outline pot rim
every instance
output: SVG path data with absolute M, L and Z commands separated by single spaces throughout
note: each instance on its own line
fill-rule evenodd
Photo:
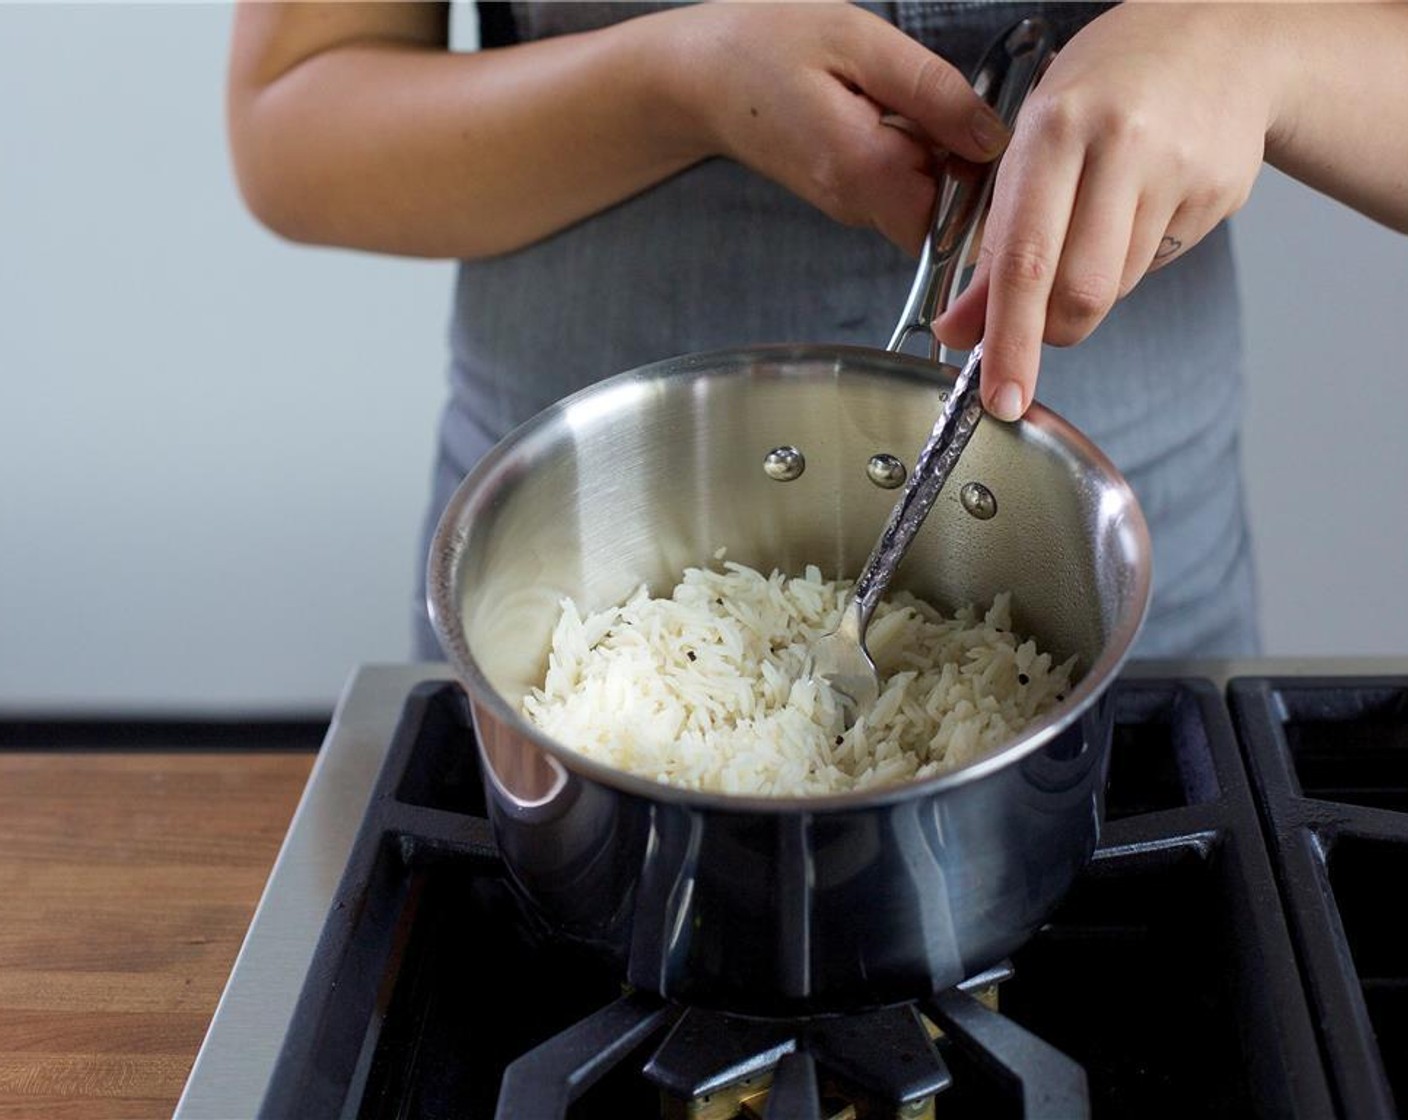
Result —
M 1130 485 L 1105 454 L 1070 422 L 1037 402 L 1014 424 L 1057 444 L 1121 493 L 1127 531 L 1134 535 L 1132 606 L 1117 623 L 1093 665 L 1084 672 L 1065 700 L 1003 748 L 960 767 L 926 779 L 824 795 L 776 797 L 695 790 L 666 784 L 603 764 L 543 734 L 491 685 L 465 639 L 453 560 L 461 552 L 459 526 L 488 481 L 502 471 L 510 453 L 567 413 L 595 397 L 619 392 L 632 385 L 681 378 L 723 377 L 757 362 L 834 361 L 835 371 L 887 376 L 927 384 L 954 380 L 956 368 L 903 354 L 859 346 L 771 344 L 699 352 L 646 364 L 594 383 L 554 403 L 512 431 L 486 453 L 459 484 L 438 520 L 427 562 L 426 606 L 439 643 L 473 707 L 485 706 L 495 719 L 535 745 L 572 774 L 647 800 L 677 802 L 697 808 L 740 813 L 824 813 L 875 808 L 914 798 L 934 796 L 974 783 L 1033 754 L 1077 721 L 1107 688 L 1127 660 L 1147 615 L 1152 584 L 1152 548 L 1146 520 Z

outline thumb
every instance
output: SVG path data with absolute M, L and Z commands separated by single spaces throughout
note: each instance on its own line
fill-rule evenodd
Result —
M 999 116 L 978 96 L 960 71 L 907 35 L 877 18 L 871 34 L 859 40 L 851 60 L 855 72 L 847 76 L 879 105 L 916 123 L 936 145 L 975 162 L 988 162 L 1001 153 L 1011 135 Z

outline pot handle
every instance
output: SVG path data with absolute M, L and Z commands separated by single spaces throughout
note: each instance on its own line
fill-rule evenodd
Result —
M 1000 158 L 984 165 L 954 160 L 940 183 L 930 230 L 925 240 L 915 278 L 898 323 L 886 348 L 889 352 L 899 352 L 914 333 L 929 333 L 932 359 L 939 360 L 939 344 L 932 334 L 932 324 L 958 292 L 972 241 L 987 207 Z M 1015 24 L 990 47 L 979 64 L 973 83 L 976 91 L 1011 129 L 1021 106 L 1055 50 L 1055 36 L 1048 22 L 1040 17 L 1028 17 Z

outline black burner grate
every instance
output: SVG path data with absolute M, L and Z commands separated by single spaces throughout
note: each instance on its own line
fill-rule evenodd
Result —
M 765 1119 L 819 1118 L 833 1110 L 823 1110 L 822 1073 L 832 1074 L 864 1100 L 876 1100 L 889 1116 L 947 1090 L 953 1079 L 916 1006 L 899 1006 L 847 1016 L 797 1020 L 762 1020 L 673 1007 L 639 994 L 624 996 L 514 1061 L 505 1073 L 495 1120 L 550 1120 L 561 1117 L 610 1068 L 628 1058 L 641 1042 L 667 1023 L 670 1030 L 643 1067 L 643 1075 L 674 1101 L 702 1100 L 767 1076 Z M 1019 1114 L 1032 1120 L 1063 1120 L 1090 1115 L 1086 1076 L 1080 1066 L 1006 1017 L 992 1011 L 966 990 L 955 990 L 926 1001 L 922 1009 L 942 1028 L 945 1044 L 966 1054 L 995 1096 L 1013 1097 Z
M 1396 1117 L 1395 1100 L 1408 1104 L 1408 921 L 1400 900 L 1408 875 L 1408 679 L 1240 679 L 1229 686 L 1229 697 L 1256 785 L 1272 854 L 1342 1116 L 1358 1120 Z
M 862 1082 L 897 1102 L 934 1087 L 943 1117 L 1070 1115 L 1075 1087 L 1085 1081 L 1092 1116 L 1321 1117 L 1337 1112 L 1310 1010 L 1334 1023 L 1342 1006 L 1323 998 L 1326 982 L 1309 974 L 1327 962 L 1310 958 L 1304 985 L 1278 897 L 1277 882 L 1227 709 L 1208 681 L 1120 681 L 1105 834 L 1095 860 L 1052 920 L 1012 960 L 1014 975 L 1000 986 L 1001 1016 L 956 992 L 922 1009 L 946 1031 L 934 1047 L 914 1031 L 910 1007 L 885 1011 L 879 1028 L 893 1032 L 879 1059 L 839 1043 L 847 1020 L 769 1026 L 702 1063 L 678 1060 L 693 1048 L 670 1044 L 670 1030 L 718 1034 L 718 1020 L 623 991 L 615 968 L 546 938 L 521 909 L 488 834 L 464 696 L 452 684 L 424 684 L 411 692 L 298 1004 L 262 1113 L 274 1117 L 492 1117 L 501 1104 L 501 1088 L 531 1092 L 527 1115 L 659 1117 L 661 1084 L 693 1090 L 763 1054 L 778 1059 L 773 1088 L 776 1114 L 805 1115 L 833 1075 Z M 1339 835 L 1328 860 L 1315 855 L 1322 907 L 1342 926 L 1325 929 L 1367 972 L 1355 989 L 1364 1022 L 1402 1023 L 1373 1008 L 1392 1003 L 1408 948 L 1371 913 L 1371 886 L 1391 830 L 1365 823 L 1402 817 L 1370 802 L 1387 783 L 1372 767 L 1350 777 L 1365 801 L 1352 809 L 1359 832 Z M 1051 1065 L 1046 1075 L 1015 1074 L 974 1042 L 993 1032 L 1019 1034 L 1016 1066 Z M 545 1047 L 579 1071 L 554 1085 L 527 1056 Z M 897 1079 L 884 1063 L 910 1052 L 914 1068 Z M 1324 754 L 1323 736 L 1301 752 L 1309 760 Z M 1346 1116 L 1391 1115 L 1360 1111 L 1341 1093 Z M 1239 709 L 1243 730 L 1258 716 Z

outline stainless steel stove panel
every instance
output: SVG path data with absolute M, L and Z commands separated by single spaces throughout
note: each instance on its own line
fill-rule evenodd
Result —
M 174 1115 L 183 1120 L 225 1120 L 257 1114 L 335 891 L 389 745 L 405 695 L 420 681 L 451 679 L 447 665 L 371 665 L 355 669 L 342 693 L 332 722 Z

